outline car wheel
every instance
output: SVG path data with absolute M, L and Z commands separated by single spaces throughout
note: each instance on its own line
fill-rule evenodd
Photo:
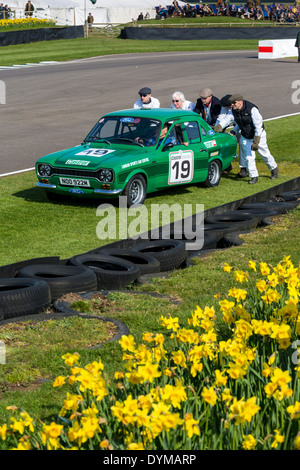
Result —
M 23 278 L 25 279 L 5 278 L 0 280 L 0 306 L 1 316 L 4 320 L 16 317 L 37 314 L 48 308 L 51 304 L 51 297 L 49 285 L 44 281 L 40 281 L 35 279 Z
M 208 175 L 204 183 L 205 188 L 206 187 L 213 187 L 218 186 L 221 176 L 221 166 L 219 162 L 220 161 L 214 160 L 210 162 L 209 161 L 208 174 Z
M 127 197 L 127 206 L 129 207 L 136 204 L 143 204 L 146 198 L 146 182 L 143 176 L 141 175 L 134 175 L 128 182 L 125 187 L 123 194 L 123 195 Z
M 95 274 L 92 270 L 85 267 L 79 267 L 64 265 L 53 265 L 42 264 L 38 265 L 30 265 L 21 269 L 17 275 L 18 278 L 34 278 L 34 279 L 46 281 L 50 287 L 51 299 L 53 301 L 70 292 L 80 292 L 96 290 L 97 286 L 97 278 Z

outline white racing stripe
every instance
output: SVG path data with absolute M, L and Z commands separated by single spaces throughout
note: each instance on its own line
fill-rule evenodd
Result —
M 35 169 L 34 167 L 32 168 L 24 169 L 7 173 L 3 174 L 0 174 L 0 178 L 2 177 L 9 176 L 25 172 L 34 170 Z M 267 119 L 264 119 L 265 122 L 279 119 L 287 117 L 295 116 L 300 114 L 300 112 L 299 112 L 291 114 L 285 115 L 283 115 Z

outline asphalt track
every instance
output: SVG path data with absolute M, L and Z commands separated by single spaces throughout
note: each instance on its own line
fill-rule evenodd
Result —
M 6 85 L 6 104 L 0 104 L 1 153 L 0 166 L 0 175 L 22 170 L 32 168 L 38 158 L 48 153 L 79 144 L 99 117 L 108 112 L 132 107 L 134 101 L 138 98 L 137 91 L 144 86 L 151 86 L 153 95 L 159 99 L 162 107 L 169 107 L 171 103 L 171 94 L 176 90 L 183 91 L 187 99 L 195 102 L 202 87 L 210 87 L 216 96 L 221 97 L 228 93 L 240 93 L 259 107 L 264 118 L 268 119 L 281 115 L 300 113 L 300 104 L 293 104 L 292 97 L 296 90 L 292 86 L 297 81 L 300 89 L 299 72 L 300 66 L 295 59 L 285 59 L 263 60 L 257 58 L 257 51 L 217 51 L 213 52 L 184 52 L 113 55 L 46 65 L 5 69 L 0 69 L 0 78 Z

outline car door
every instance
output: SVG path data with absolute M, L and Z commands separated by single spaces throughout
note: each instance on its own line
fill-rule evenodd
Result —
M 193 181 L 194 175 L 194 155 L 192 149 L 190 149 L 184 140 L 183 129 L 181 123 L 169 123 L 170 127 L 167 134 L 159 143 L 152 162 L 151 169 L 153 183 L 156 189 L 161 189 L 170 186 L 189 183 Z
M 190 150 L 193 154 L 194 164 L 194 171 L 193 182 L 197 182 L 202 181 L 206 179 L 208 166 L 209 156 L 209 144 L 207 144 L 207 136 L 207 132 L 205 129 L 197 119 L 192 120 L 184 121 L 183 125 L 184 139 L 187 144 L 186 148 Z

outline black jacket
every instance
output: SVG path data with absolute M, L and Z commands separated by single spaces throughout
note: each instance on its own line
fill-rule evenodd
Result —
M 253 108 L 259 108 L 252 103 L 244 99 L 241 110 L 232 110 L 235 122 L 239 126 L 242 136 L 247 139 L 253 139 L 255 134 L 255 127 L 252 119 L 251 112 Z M 264 130 L 264 126 L 262 123 L 262 127 Z
M 214 126 L 219 115 L 221 110 L 221 105 L 220 101 L 217 97 L 213 96 L 212 97 L 211 106 L 210 110 L 211 120 L 209 123 L 210 125 Z M 204 106 L 201 99 L 202 98 L 198 98 L 196 104 L 194 111 L 195 112 L 199 114 L 204 120 L 205 118 Z

